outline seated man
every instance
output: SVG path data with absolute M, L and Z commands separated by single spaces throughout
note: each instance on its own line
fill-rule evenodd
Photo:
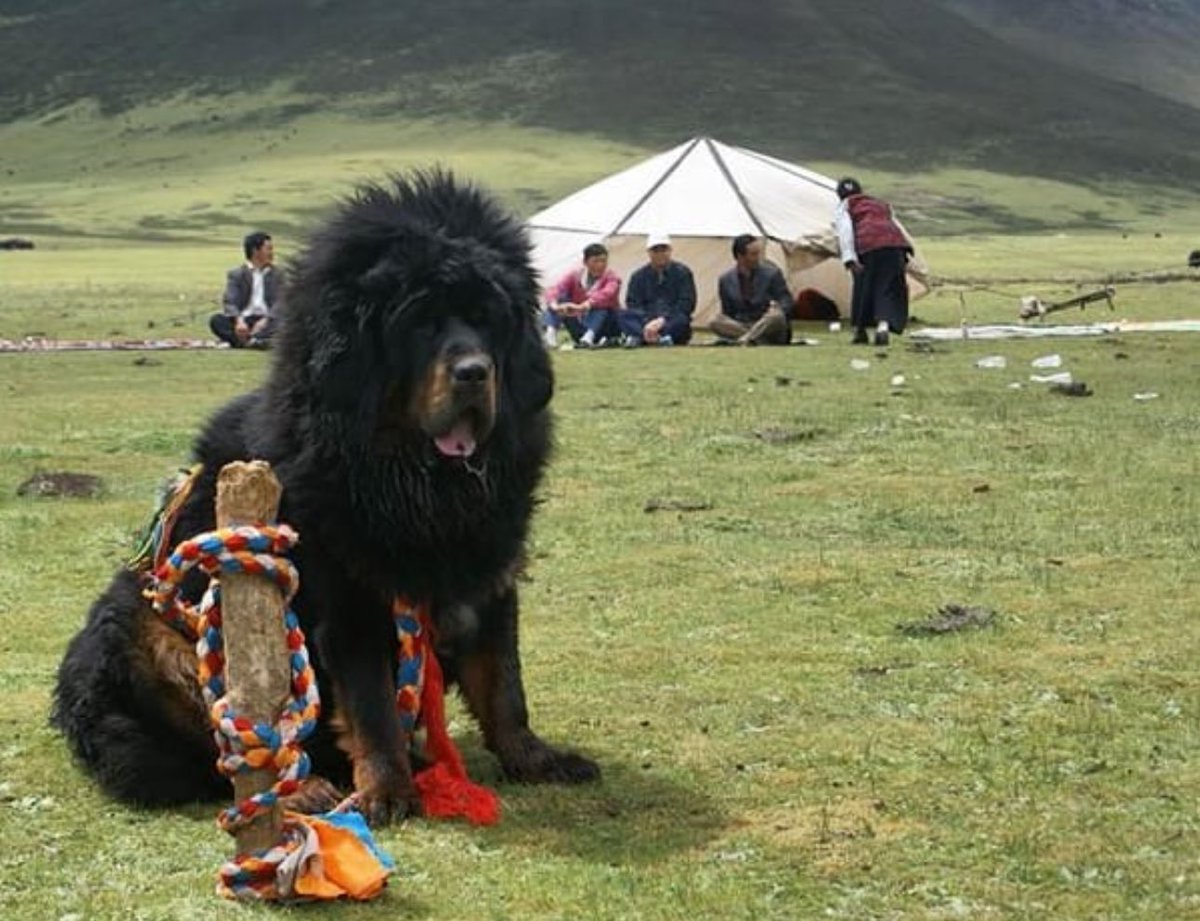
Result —
M 688 344 L 692 335 L 691 319 L 696 303 L 696 290 L 692 272 L 685 264 L 673 260 L 670 237 L 665 234 L 650 234 L 647 239 L 648 263 L 635 271 L 630 278 L 626 296 L 626 309 L 617 314 L 625 346 L 632 347 L 648 344 L 669 346 Z
M 210 328 L 218 338 L 234 347 L 267 348 L 274 329 L 274 321 L 281 298 L 283 285 L 280 271 L 273 267 L 273 244 L 271 236 L 263 232 L 253 232 L 245 237 L 242 245 L 247 262 L 228 271 L 222 313 L 210 317 Z
M 790 319 L 793 303 L 781 270 L 772 263 L 763 260 L 763 242 L 756 237 L 746 234 L 735 237 L 731 246 L 736 265 L 719 277 L 718 285 L 721 313 L 710 323 L 710 328 L 724 344 L 756 345 L 761 344 L 786 345 L 791 339 Z
M 545 315 L 545 342 L 550 349 L 558 346 L 558 331 L 564 326 L 578 345 L 584 348 L 597 347 L 616 342 L 619 331 L 616 316 L 618 312 L 621 280 L 615 273 L 607 268 L 608 251 L 601 243 L 588 244 L 583 251 L 584 265 L 565 274 L 546 294 L 547 305 Z

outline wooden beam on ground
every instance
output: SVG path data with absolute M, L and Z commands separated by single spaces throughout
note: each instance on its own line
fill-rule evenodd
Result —
M 1103 288 L 1060 302 L 1045 302 L 1034 296 L 1021 297 L 1020 319 L 1029 319 L 1035 317 L 1040 317 L 1072 307 L 1078 306 L 1082 311 L 1087 304 L 1102 300 L 1106 301 L 1110 310 L 1114 310 L 1113 298 L 1116 290 L 1110 285 Z
M 232 573 L 221 575 L 221 598 L 226 666 L 226 689 L 235 712 L 252 720 L 275 723 L 290 690 L 290 675 L 283 616 L 284 600 L 276 585 L 261 576 Z M 276 523 L 282 489 L 268 463 L 261 461 L 229 463 L 218 475 L 216 502 L 217 528 Z M 258 817 L 235 835 L 238 855 L 273 847 L 281 838 L 281 811 L 277 804 L 270 812 Z M 277 779 L 273 769 L 236 774 L 233 782 L 236 803 L 270 788 Z

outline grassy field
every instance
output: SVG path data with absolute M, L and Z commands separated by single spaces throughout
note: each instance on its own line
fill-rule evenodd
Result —
M 1200 473 L 1197 348 L 1190 337 L 1132 336 L 1051 346 L 1096 393 L 1088 399 L 1061 398 L 1025 380 L 1048 343 L 954 344 L 923 355 L 895 346 L 886 358 L 826 336 L 818 348 L 559 353 L 559 446 L 535 529 L 523 640 L 532 711 L 542 732 L 597 756 L 606 772 L 602 785 L 572 790 L 500 786 L 506 815 L 492 830 L 415 820 L 380 834 L 400 868 L 382 905 L 315 910 L 320 917 L 505 918 L 1181 918 L 1200 914 L 1199 827 L 1194 811 L 1200 719 L 1193 690 Z M 262 354 L 194 353 L 0 356 L 0 721 L 1 901 L 6 919 L 267 917 L 268 910 L 229 905 L 211 895 L 214 869 L 231 847 L 204 806 L 173 815 L 138 813 L 104 800 L 78 771 L 45 721 L 53 673 L 63 648 L 149 510 L 156 485 L 185 458 L 192 431 L 223 399 L 261 379 Z M 16 486 L 38 469 L 97 473 L 108 487 L 98 500 L 21 499 Z M 896 624 L 924 620 L 947 602 L 984 605 L 996 611 L 994 627 L 935 638 L 905 637 Z M 458 715 L 453 726 L 478 777 L 497 779 L 472 727 Z M 171 290 L 129 279 L 126 298 L 147 312 Z M 652 499 L 709 503 L 707 511 L 643 511 Z M 974 360 L 997 351 L 1009 359 L 1006 371 L 978 370 Z M 869 370 L 851 371 L 851 357 L 869 357 Z
M 416 821 L 380 833 L 400 869 L 382 904 L 313 910 L 323 916 L 491 919 L 858 918 L 1181 918 L 1200 915 L 1196 655 L 1200 351 L 1194 337 L 1127 334 L 1105 340 L 942 345 L 924 354 L 899 344 L 880 357 L 814 326 L 817 348 L 558 353 L 559 446 L 534 532 L 523 641 L 532 711 L 539 729 L 600 759 L 604 783 L 575 791 L 500 785 L 506 817 L 492 830 Z M 265 355 L 228 352 L 0 355 L 0 706 L 0 903 L 4 920 L 267 917 L 269 911 L 226 904 L 211 895 L 215 867 L 231 850 L 207 806 L 172 815 L 135 812 L 100 798 L 45 722 L 53 676 L 64 646 L 147 516 L 159 483 L 185 459 L 194 430 L 223 400 L 261 380 Z M 41 122 L 0 125 L 0 232 L 34 236 L 38 250 L 0 254 L 0 338 L 200 336 L 248 227 L 270 226 L 287 256 L 330 199 L 363 175 L 440 159 L 487 183 L 523 212 L 648 152 L 601 139 L 455 122 L 388 122 L 348 110 L 231 127 L 240 103 L 182 99 L 106 121 L 81 106 Z M 959 172 L 864 177 L 910 207 L 940 287 L 913 310 L 930 323 L 1014 321 L 1022 293 L 1057 300 L 1125 272 L 1180 268 L 1200 240 L 1198 202 Z M 1198 286 L 1183 282 L 1118 284 L 1117 318 L 1198 318 Z M 895 629 L 954 601 L 994 609 L 993 627 L 936 638 L 910 638 Z M 37 470 L 96 473 L 107 486 L 98 500 L 20 498 L 17 487 Z M 1053 350 L 1096 394 L 1084 400 L 1057 396 L 1028 381 L 1031 359 Z M 477 776 L 497 779 L 473 729 L 457 710 L 454 729 Z M 643 511 L 651 500 L 708 504 L 700 511 Z M 1007 370 L 979 370 L 977 358 L 1005 354 Z M 1097 307 L 1065 319 L 1110 319 Z M 836 175 L 846 164 L 811 164 Z
M 281 89 L 258 96 L 182 97 L 106 119 L 84 103 L 44 118 L 0 125 L 0 167 L 8 179 L 0 188 L 0 235 L 24 234 L 38 244 L 33 252 L 0 252 L 0 339 L 31 335 L 147 338 L 206 335 L 206 317 L 216 306 L 225 269 L 240 259 L 240 238 L 251 228 L 268 227 L 284 257 L 295 252 L 305 233 L 335 198 L 348 192 L 356 181 L 392 170 L 443 163 L 495 190 L 519 213 L 529 213 L 562 195 L 653 152 L 592 137 L 452 120 L 383 119 L 370 116 L 377 101 L 367 96 L 343 110 L 296 111 L 304 102 Z M 892 199 L 919 241 L 940 289 L 915 308 L 922 320 L 939 323 L 1012 321 L 1024 293 L 1060 300 L 1121 274 L 1184 269 L 1188 252 L 1200 246 L 1200 198 L 1185 192 L 1110 187 L 1102 191 L 1045 180 L 953 170 L 918 174 L 861 173 L 864 181 Z M 1196 315 L 1197 287 L 1189 282 L 1120 284 L 1116 301 L 1121 318 L 1159 319 Z M 818 162 L 809 165 L 831 176 L 856 170 L 846 163 Z M 274 100 L 277 109 L 262 110 L 263 97 Z
M 207 317 L 218 308 L 225 270 L 241 257 L 237 243 L 124 242 L 104 245 L 71 237 L 30 252 L 0 253 L 0 340 L 29 337 L 142 339 L 208 337 Z M 1054 303 L 1097 288 L 1117 273 L 1168 268 L 1185 240 L 1180 236 L 1165 242 L 1148 235 L 1127 250 L 1127 241 L 1108 231 L 1067 235 L 972 235 L 926 238 L 921 246 L 938 282 L 930 295 L 913 304 L 913 314 L 926 323 L 957 326 L 964 316 L 970 323 L 1017 322 L 1021 296 L 1031 294 Z M 1074 322 L 1195 318 L 1200 315 L 1200 270 L 1190 280 L 1117 282 L 1113 313 L 1103 303 L 1060 314 L 1056 319 Z M 283 239 L 278 246 L 285 256 L 294 250 L 295 240 Z M 807 333 L 820 336 L 821 328 Z

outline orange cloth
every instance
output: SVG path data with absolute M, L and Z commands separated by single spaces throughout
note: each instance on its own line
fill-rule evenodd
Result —
M 391 870 L 383 864 L 355 832 L 317 817 L 286 813 L 287 820 L 300 823 L 306 828 L 309 847 L 301 847 L 297 874 L 294 880 L 294 896 L 303 899 L 335 899 L 344 897 L 354 900 L 368 900 L 378 895 L 386 885 Z

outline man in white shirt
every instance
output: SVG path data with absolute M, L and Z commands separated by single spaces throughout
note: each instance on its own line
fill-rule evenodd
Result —
M 225 290 L 222 301 L 222 312 L 210 317 L 210 326 L 215 336 L 235 348 L 268 348 L 274 329 L 274 321 L 281 298 L 282 284 L 281 273 L 273 265 L 273 241 L 269 234 L 259 231 L 246 235 L 242 245 L 247 262 L 228 271 Z

